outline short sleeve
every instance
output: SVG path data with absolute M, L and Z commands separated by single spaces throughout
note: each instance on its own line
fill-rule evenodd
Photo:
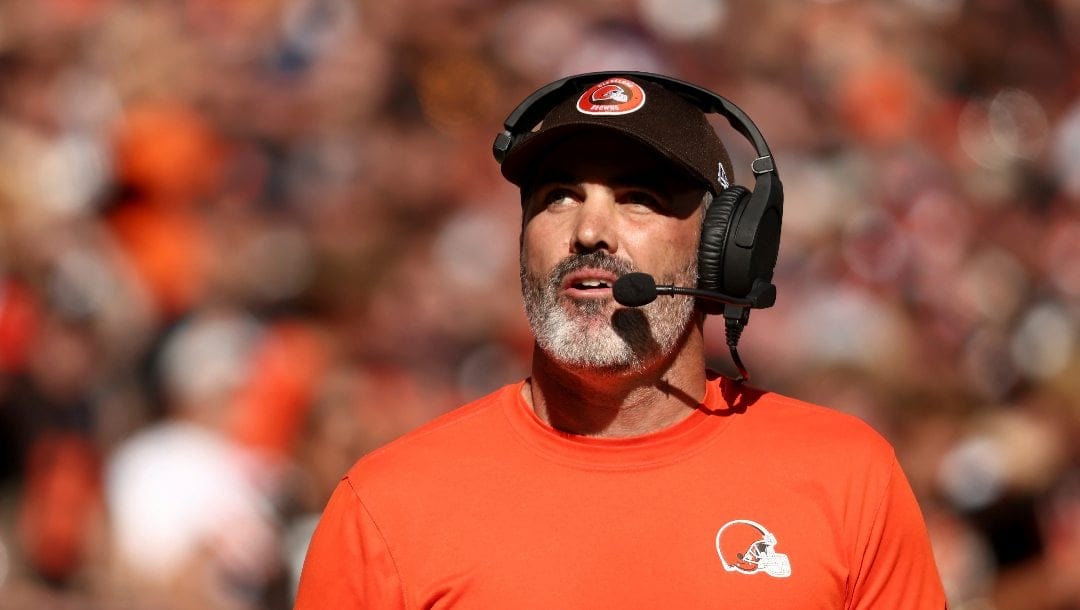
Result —
M 947 607 L 944 592 L 933 555 L 924 519 L 908 482 L 898 463 L 893 459 L 891 473 L 882 498 L 877 508 L 869 531 L 859 536 L 863 546 L 856 568 L 851 597 L 847 608 L 854 610 L 885 608 L 900 610 L 940 610 Z
M 315 531 L 304 563 L 294 610 L 310 610 L 331 608 L 345 610 L 365 608 L 405 609 L 404 594 L 400 576 L 389 549 L 377 525 L 360 500 L 349 479 L 345 478 L 341 481 L 329 500 Z

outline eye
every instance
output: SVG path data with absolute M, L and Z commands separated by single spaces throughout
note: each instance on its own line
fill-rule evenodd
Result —
M 574 192 L 565 186 L 556 185 L 552 185 L 547 187 L 542 188 L 538 194 L 537 200 L 543 208 L 571 204 L 576 200 Z
M 638 206 L 652 210 L 661 209 L 663 205 L 660 197 L 648 191 L 642 190 L 631 190 L 623 194 L 621 198 L 622 202 L 628 204 Z

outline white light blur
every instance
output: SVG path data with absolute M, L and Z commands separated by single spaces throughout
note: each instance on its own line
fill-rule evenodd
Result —
M 987 437 L 975 437 L 961 442 L 945 455 L 939 467 L 938 476 L 939 484 L 954 505 L 964 509 L 975 509 L 988 505 L 999 497 L 1003 490 L 1004 470 L 1000 455 L 1000 448 L 996 442 Z
M 1011 340 L 1010 351 L 1016 368 L 1029 377 L 1044 379 L 1052 378 L 1063 371 L 1070 362 L 1076 343 L 1076 325 L 1070 315 L 1060 304 L 1048 302 L 1037 305 L 1025 313 Z
M 1049 132 L 1049 123 L 1044 109 L 1038 99 L 1026 92 L 1018 89 L 1006 89 L 997 94 L 990 102 L 988 115 L 990 130 L 995 143 L 1009 155 L 1029 160 L 1037 158 L 1044 148 Z
M 563 50 L 562 60 L 557 67 L 557 76 L 604 70 L 629 70 L 665 73 L 666 69 L 659 54 L 650 41 L 641 34 L 622 29 L 610 29 L 600 28 L 594 31 L 586 31 L 573 47 Z
M 1074 202 L 1080 203 L 1080 100 L 1078 100 L 1061 119 L 1056 131 L 1056 135 L 1053 147 L 1053 163 L 1064 190 L 1073 198 Z
M 1017 89 L 1004 89 L 988 101 L 970 101 L 962 111 L 958 123 L 958 137 L 961 147 L 968 156 L 982 167 L 990 169 L 1001 169 L 1018 160 L 1030 160 L 1036 158 L 1044 149 L 1049 133 L 1049 123 L 1045 111 L 1037 99 L 1027 92 Z
M 106 174 L 110 167 L 104 148 L 99 141 L 76 133 L 68 133 L 50 141 L 44 142 L 36 149 L 37 155 L 27 160 L 30 166 L 25 171 L 31 171 L 29 180 L 34 200 L 58 218 L 64 218 L 87 212 L 94 201 L 107 184 Z
M 515 253 L 517 245 L 516 232 L 507 228 L 498 217 L 484 211 L 465 209 L 450 218 L 439 233 L 434 246 L 434 258 L 441 274 L 445 274 L 448 283 L 474 289 L 488 289 L 499 281 L 508 263 L 518 259 Z
M 197 403 L 203 401 L 209 403 L 212 399 L 236 388 L 246 378 L 251 353 L 261 328 L 253 317 L 237 313 L 196 316 L 182 324 L 168 340 L 162 353 L 162 372 L 168 388 L 183 402 Z
M 815 238 L 826 235 L 843 226 L 849 217 L 864 205 L 870 195 L 866 188 L 869 166 L 854 155 L 823 160 L 789 154 L 785 159 L 783 178 L 786 192 L 799 193 L 798 205 L 785 206 L 783 222 L 784 240 L 800 241 L 805 238 Z
M 535 74 L 540 78 L 549 78 L 555 70 L 563 50 L 571 47 L 581 37 L 582 22 L 573 12 L 560 6 L 542 2 L 529 2 L 510 6 L 500 17 L 499 27 L 495 28 L 493 41 L 497 55 L 510 65 L 525 74 Z
M 805 305 L 799 308 L 795 325 L 804 336 L 798 341 L 810 350 L 809 358 L 826 363 L 849 364 L 873 369 L 900 365 L 907 356 L 907 342 L 909 334 L 892 309 L 874 295 L 854 287 L 841 285 L 807 295 Z
M 649 27 L 665 38 L 673 40 L 690 40 L 703 37 L 721 29 L 728 13 L 728 5 L 726 0 L 638 0 L 638 4 Z

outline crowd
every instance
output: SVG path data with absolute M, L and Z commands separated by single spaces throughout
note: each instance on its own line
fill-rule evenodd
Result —
M 746 109 L 772 145 L 787 193 L 775 308 L 755 312 L 740 349 L 754 384 L 856 414 L 893 441 L 925 514 L 953 610 L 1080 609 L 1080 3 L 1072 0 L 533 0 L 18 0 L 0 3 L 0 609 L 288 609 L 310 532 L 334 484 L 356 458 L 414 426 L 525 374 L 532 345 L 518 290 L 519 194 L 500 176 L 489 147 L 508 111 L 535 88 L 567 73 L 622 68 L 667 73 L 716 90 Z M 735 160 L 737 182 L 746 183 L 751 150 L 719 121 Z M 714 368 L 731 370 L 721 323 L 707 326 Z

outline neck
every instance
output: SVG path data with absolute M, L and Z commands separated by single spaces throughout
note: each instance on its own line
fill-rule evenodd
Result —
M 642 369 L 626 370 L 573 369 L 553 360 L 539 348 L 534 348 L 532 374 L 523 394 L 539 418 L 554 428 L 568 433 L 586 436 L 613 438 L 637 436 L 658 431 L 677 423 L 692 413 L 704 397 L 706 380 L 701 323 L 691 326 L 671 355 Z

